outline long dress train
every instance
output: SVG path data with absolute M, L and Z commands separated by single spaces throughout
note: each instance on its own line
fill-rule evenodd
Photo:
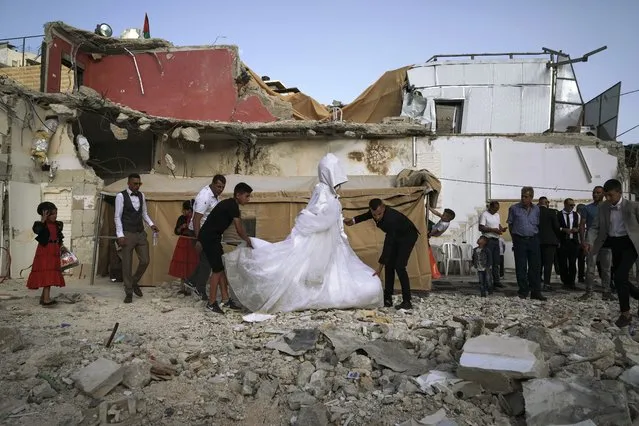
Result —
M 337 186 L 347 181 L 346 175 L 342 172 L 338 158 L 329 153 L 320 162 L 318 169 L 320 182 L 316 185 L 309 203 L 297 217 L 291 234 L 283 241 L 274 243 L 252 238 L 253 249 L 242 247 L 224 255 L 226 273 L 229 283 L 239 302 L 251 311 L 264 313 L 285 312 L 310 309 L 351 308 L 368 308 L 383 306 L 383 295 L 381 282 L 372 269 L 361 261 L 352 249 L 344 232 L 341 205 L 335 190 Z

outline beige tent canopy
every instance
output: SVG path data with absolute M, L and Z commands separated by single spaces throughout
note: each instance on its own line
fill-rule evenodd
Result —
M 409 274 L 413 288 L 417 290 L 431 290 L 431 278 L 426 236 L 425 197 L 431 198 L 431 205 L 440 189 L 440 182 L 431 175 L 425 179 L 403 179 L 385 176 L 349 176 L 349 182 L 341 187 L 341 200 L 345 216 L 352 216 L 366 212 L 370 198 L 381 198 L 389 205 L 406 214 L 417 226 L 421 234 L 409 263 Z M 317 181 L 317 177 L 287 177 L 227 175 L 227 182 L 223 198 L 230 197 L 236 184 L 243 181 L 249 184 L 254 190 L 251 203 L 242 207 L 242 216 L 247 231 L 254 236 L 272 242 L 280 241 L 290 233 L 297 215 L 305 206 Z M 173 235 L 174 224 L 181 213 L 182 202 L 194 198 L 198 191 L 211 182 L 210 178 L 176 178 L 167 175 L 151 174 L 142 176 L 142 190 L 146 196 L 149 214 L 161 232 L 158 245 L 150 247 L 151 264 L 142 280 L 141 285 L 150 285 L 173 280 L 168 274 L 168 268 L 178 236 Z M 109 266 L 117 260 L 114 249 L 113 199 L 116 194 L 126 188 L 126 178 L 103 188 L 100 212 L 99 257 L 97 253 L 97 274 L 109 275 Z M 372 267 L 376 267 L 385 236 L 371 221 L 346 229 L 352 247 L 362 260 Z M 232 226 L 225 234 L 224 241 L 231 243 L 238 241 Z M 421 186 L 395 187 L 396 180 L 402 182 L 420 182 Z M 233 250 L 233 246 L 227 245 L 224 250 Z

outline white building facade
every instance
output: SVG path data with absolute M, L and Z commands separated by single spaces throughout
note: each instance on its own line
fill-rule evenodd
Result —
M 596 138 L 599 122 L 584 123 L 584 104 L 570 58 L 552 51 L 545 51 L 540 54 L 507 55 L 505 59 L 479 55 L 455 59 L 435 57 L 423 64 L 407 70 L 408 86 L 404 96 L 402 115 L 411 117 L 429 127 L 437 136 L 416 141 L 415 167 L 428 169 L 442 180 L 442 192 L 439 199 L 439 206 L 453 209 L 458 215 L 447 233 L 431 242 L 438 245 L 445 241 L 467 242 L 474 245 L 479 235 L 477 218 L 491 199 L 501 201 L 501 223 L 506 224 L 508 207 L 519 199 L 521 186 L 536 187 L 535 196 L 547 196 L 555 207 L 563 208 L 563 200 L 568 197 L 584 202 L 590 200 L 592 188 L 611 178 L 618 178 L 625 182 L 624 151 L 620 143 Z M 506 252 L 506 267 L 515 267 L 510 247 Z M 510 235 L 504 235 L 505 239 L 510 243 Z

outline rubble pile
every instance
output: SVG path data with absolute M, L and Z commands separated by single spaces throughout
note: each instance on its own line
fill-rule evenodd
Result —
M 512 298 L 435 294 L 415 302 L 413 312 L 391 309 L 339 311 L 313 311 L 265 316 L 229 312 L 224 316 L 206 314 L 195 299 L 177 295 L 177 287 L 170 284 L 145 291 L 144 298 L 131 305 L 121 305 L 118 299 L 98 298 L 84 294 L 61 297 L 56 309 L 44 309 L 15 282 L 2 289 L 18 296 L 0 301 L 0 357 L 0 423 L 16 425 L 50 424 L 81 425 L 120 424 L 357 425 L 630 425 L 639 418 L 639 345 L 626 330 L 619 330 L 611 323 L 617 306 L 604 301 L 577 302 L 575 294 L 557 295 L 544 304 Z M 120 326 L 111 337 L 116 320 Z

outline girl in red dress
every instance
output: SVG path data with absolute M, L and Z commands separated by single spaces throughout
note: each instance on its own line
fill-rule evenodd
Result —
M 63 223 L 56 220 L 57 218 L 57 208 L 52 202 L 43 202 L 37 206 L 37 213 L 41 216 L 41 220 L 35 222 L 32 228 L 33 232 L 38 235 L 35 238 L 38 244 L 30 273 L 27 282 L 27 287 L 34 290 L 42 288 L 42 293 L 40 299 L 40 304 L 44 306 L 50 306 L 57 302 L 50 297 L 50 286 L 64 287 L 65 283 L 61 269 L 61 253 L 67 250 L 63 247 Z
M 194 232 L 188 228 L 193 212 L 193 200 L 183 202 L 183 213 L 178 219 L 174 230 L 175 234 L 180 236 L 175 247 L 169 270 L 169 275 L 179 278 L 184 282 L 193 272 L 198 264 L 199 256 L 196 251 L 195 246 Z

